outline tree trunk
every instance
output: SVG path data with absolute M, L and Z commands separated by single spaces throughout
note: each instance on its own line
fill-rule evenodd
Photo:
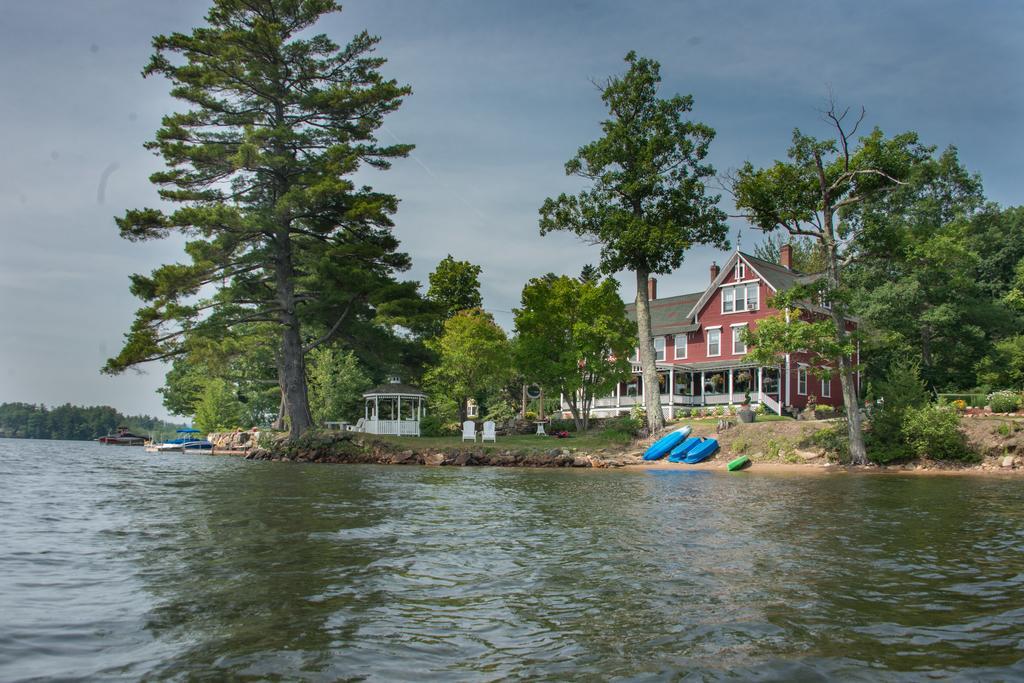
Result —
M 836 359 L 847 417 L 848 435 L 851 464 L 858 465 L 867 465 L 867 459 L 863 436 L 859 400 L 851 359 L 845 355 Z M 826 261 L 826 276 L 829 288 L 825 295 L 838 291 L 840 283 L 839 260 L 831 230 L 831 220 L 827 217 L 823 244 Z M 840 301 L 831 301 L 831 316 L 835 329 L 836 339 L 842 347 L 848 339 L 848 335 L 844 313 L 844 307 Z
M 282 391 L 279 403 L 278 415 L 271 428 L 278 431 L 285 431 L 287 411 L 283 393 Z M 279 386 L 283 386 L 283 382 L 279 381 Z
M 290 240 L 286 229 L 282 229 L 275 238 L 276 256 L 276 291 L 279 309 L 279 320 L 282 325 L 279 378 L 286 411 L 290 419 L 289 439 L 299 438 L 312 427 L 307 390 L 303 347 L 300 326 L 295 306 L 294 277 Z
M 644 403 L 649 431 L 653 434 L 665 427 L 660 404 L 660 391 L 656 366 L 654 345 L 651 327 L 648 292 L 648 271 L 636 270 L 637 293 L 635 302 L 638 334 L 639 360 L 641 365 L 644 391 Z
M 847 416 L 851 464 L 860 465 L 867 464 L 866 449 L 864 444 L 860 408 L 860 401 L 854 375 L 849 358 L 843 357 L 839 359 L 840 379 Z

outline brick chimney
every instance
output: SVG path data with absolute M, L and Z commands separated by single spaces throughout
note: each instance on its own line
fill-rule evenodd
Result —
M 655 300 L 657 297 L 657 280 L 653 277 L 649 277 L 647 284 L 648 294 L 648 300 Z
M 710 265 L 710 278 L 712 282 L 717 278 L 720 272 L 720 268 L 715 261 Z
M 787 269 L 792 270 L 792 246 L 789 244 L 785 244 L 780 249 L 780 264 Z

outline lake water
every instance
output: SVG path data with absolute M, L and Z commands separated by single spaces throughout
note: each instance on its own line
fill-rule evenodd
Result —
M 1024 480 L 975 477 L 553 470 L 306 465 L 248 462 L 228 457 L 147 454 L 138 448 L 105 447 L 88 443 L 0 440 L 0 681 L 49 678 L 361 679 L 387 680 L 604 679 L 868 680 L 927 679 L 1004 680 L 1024 677 Z

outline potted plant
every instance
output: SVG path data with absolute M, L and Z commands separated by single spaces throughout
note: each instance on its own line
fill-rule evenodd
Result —
M 737 414 L 742 423 L 751 423 L 755 421 L 755 412 L 750 407 L 750 396 L 749 391 L 746 392 L 740 409 Z

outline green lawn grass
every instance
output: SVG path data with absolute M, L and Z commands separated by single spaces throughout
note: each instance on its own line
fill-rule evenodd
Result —
M 561 439 L 533 434 L 506 436 L 497 436 L 497 443 L 476 441 L 476 445 L 488 450 L 528 450 L 539 451 L 561 448 L 577 449 L 590 451 L 608 448 L 626 449 L 630 444 L 630 440 L 624 439 L 621 433 L 609 432 L 598 429 L 594 429 L 584 433 L 569 432 L 569 437 Z M 458 436 L 436 437 L 412 437 L 378 436 L 374 438 L 416 450 L 454 448 L 473 445 L 471 441 L 464 441 Z M 678 418 L 669 425 L 676 427 L 687 425 L 716 425 L 720 418 L 712 416 L 703 418 Z M 757 415 L 756 422 L 792 421 L 792 418 L 773 415 Z M 739 418 L 731 417 L 734 421 Z
M 476 446 L 489 450 L 519 450 L 542 451 L 558 448 L 593 450 L 605 448 L 623 448 L 629 445 L 629 441 L 602 431 L 593 430 L 586 433 L 578 434 L 570 431 L 570 437 L 561 439 L 550 436 L 540 436 L 535 434 L 506 436 L 498 436 L 495 443 L 490 442 L 482 443 L 477 439 Z M 374 438 L 404 446 L 414 450 L 454 448 L 474 445 L 469 441 L 462 441 L 459 436 L 441 437 L 411 437 L 379 436 Z

